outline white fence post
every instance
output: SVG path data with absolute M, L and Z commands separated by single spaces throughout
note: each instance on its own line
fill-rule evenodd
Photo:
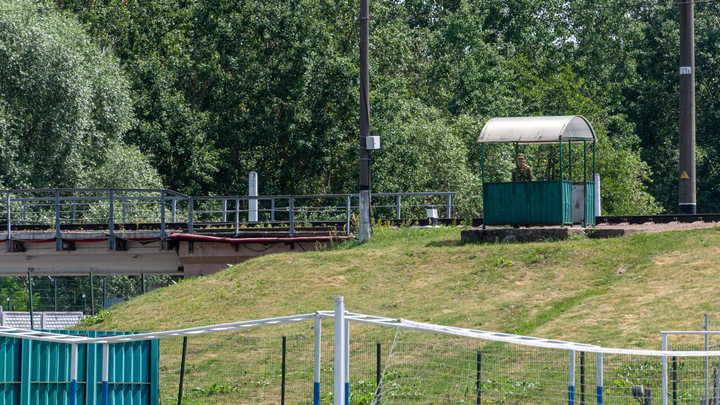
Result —
M 597 353 L 597 361 L 596 384 L 596 396 L 598 405 L 603 405 L 603 353 Z
M 349 396 L 350 392 L 349 383 L 349 339 L 350 339 L 349 334 L 350 331 L 349 326 L 349 321 L 345 319 L 344 326 L 345 324 L 344 337 L 344 373 L 345 397 L 345 405 L 349 405 Z
M 315 348 L 314 379 L 313 402 L 314 405 L 319 405 L 320 401 L 320 386 L 321 364 L 321 318 L 319 314 L 316 314 L 315 325 Z
M 662 368 L 662 395 L 663 399 L 662 401 L 663 405 L 667 405 L 668 401 L 667 395 L 668 387 L 668 379 L 667 360 L 667 356 L 663 355 L 661 360 Z M 662 336 L 661 341 L 661 349 L 666 352 L 667 348 L 667 334 L 661 333 Z
M 575 350 L 569 350 L 568 376 L 568 405 L 574 405 L 575 399 L 574 400 L 575 392 Z
M 345 392 L 344 376 L 345 372 L 344 361 L 345 354 L 344 345 L 344 338 L 345 314 L 344 301 L 343 297 L 335 297 L 334 302 L 334 357 L 333 361 L 334 383 L 334 405 L 345 405 Z
M 600 183 L 600 177 L 598 173 L 594 174 L 594 185 L 595 207 L 595 216 L 601 216 L 601 206 Z

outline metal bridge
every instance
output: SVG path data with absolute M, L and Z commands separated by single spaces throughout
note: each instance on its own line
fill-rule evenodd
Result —
M 260 255 L 296 250 L 314 250 L 319 246 L 351 237 L 358 211 L 358 194 L 243 196 L 188 196 L 175 191 L 163 189 L 37 189 L 33 190 L 0 190 L 0 238 L 6 245 L 6 249 L 0 251 L 0 276 L 19 276 L 31 271 L 36 275 L 86 275 L 90 272 L 97 274 L 168 274 L 189 277 L 213 273 L 226 267 Z M 436 205 L 440 214 L 449 222 L 453 216 L 452 192 L 432 193 L 392 193 L 372 194 L 376 217 L 390 218 L 394 221 L 413 219 L 426 224 L 426 206 Z

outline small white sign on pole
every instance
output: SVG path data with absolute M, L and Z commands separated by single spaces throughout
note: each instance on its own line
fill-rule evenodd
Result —
M 249 197 L 258 196 L 258 189 L 257 172 L 249 172 Z M 258 203 L 257 199 L 249 199 L 249 213 L 248 222 L 258 222 Z

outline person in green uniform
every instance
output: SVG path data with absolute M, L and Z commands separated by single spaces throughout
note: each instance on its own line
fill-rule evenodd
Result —
M 529 166 L 524 163 L 525 159 L 523 154 L 521 153 L 517 155 L 517 165 L 512 171 L 512 177 L 511 182 L 534 181 L 532 170 Z

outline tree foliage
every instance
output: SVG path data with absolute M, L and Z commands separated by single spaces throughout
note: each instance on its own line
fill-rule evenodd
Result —
M 628 7 L 609 0 L 562 2 L 554 0 L 386 0 L 371 2 L 371 133 L 382 137 L 383 149 L 373 153 L 373 191 L 458 191 L 464 215 L 480 215 L 479 144 L 475 141 L 485 122 L 494 116 L 583 115 L 589 118 L 600 138 L 596 163 L 603 180 L 603 208 L 606 215 L 674 211 L 677 150 L 677 6 Z M 84 141 L 77 150 L 79 168 L 97 168 L 75 182 L 126 184 L 108 175 L 121 168 L 119 159 L 103 168 L 102 151 L 116 147 L 143 163 L 126 166 L 156 168 L 164 186 L 193 194 L 241 194 L 247 191 L 247 171 L 258 171 L 262 194 L 339 193 L 357 190 L 358 62 L 357 0 L 263 0 L 148 0 L 64 0 L 48 4 L 64 13 L 38 13 L 37 21 L 72 14 L 81 21 L 94 43 L 83 42 L 104 61 L 104 85 L 111 100 L 102 105 L 130 105 L 131 112 L 113 121 L 116 126 L 92 125 L 106 139 L 117 139 L 117 143 Z M 719 119 L 717 85 L 718 5 L 711 3 L 696 5 L 698 49 L 698 208 L 716 211 L 718 173 L 712 163 L 719 152 L 713 131 Z M 529 162 L 544 177 L 557 175 L 559 164 L 557 147 L 529 147 Z M 488 147 L 488 178 L 504 180 L 513 164 L 512 146 Z M 13 98 L 0 98 L 0 127 L 17 128 Z M 16 146 L 1 150 L 9 162 L 23 162 Z M 21 145 L 23 137 L 7 135 L 5 145 Z M 116 55 L 123 70 L 115 70 L 111 55 Z M 159 178 L 147 175 L 143 183 L 156 184 Z M 135 149 L 122 149 L 124 141 Z

